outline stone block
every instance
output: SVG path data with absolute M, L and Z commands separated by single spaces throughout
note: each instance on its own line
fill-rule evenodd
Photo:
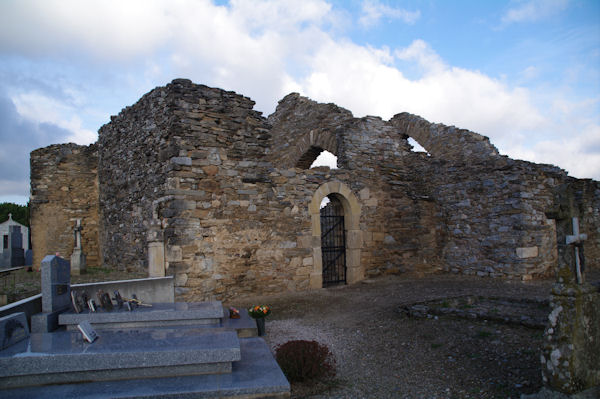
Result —
M 167 262 L 178 262 L 182 261 L 182 250 L 180 246 L 179 246 L 169 245 L 171 246 L 167 246 L 167 251 L 166 258 Z
M 86 270 L 86 256 L 80 248 L 75 248 L 71 257 L 71 275 L 78 275 L 85 274 Z
M 148 242 L 148 277 L 165 277 L 165 248 L 162 242 L 158 242 Z
M 516 253 L 517 257 L 524 259 L 524 258 L 528 258 L 537 257 L 538 255 L 538 248 L 539 247 L 536 246 L 532 247 L 528 247 L 516 248 Z
M 358 282 L 364 279 L 364 276 L 363 269 L 359 267 L 354 267 L 350 268 L 350 266 L 347 270 L 347 283 L 349 284 L 353 284 Z
M 346 247 L 351 249 L 358 248 L 362 248 L 363 241 L 362 236 L 362 231 L 358 230 L 350 230 L 346 232 Z
M 172 157 L 171 159 L 171 163 L 179 165 L 190 166 L 192 165 L 192 158 L 188 157 Z
M 366 187 L 359 191 L 359 197 L 361 200 L 365 200 L 369 199 L 370 195 L 370 191 L 368 187 Z
M 310 278 L 309 285 L 310 289 L 318 289 L 322 288 L 323 282 L 322 277 L 322 273 L 318 272 L 320 273 L 312 273 L 310 274 Z

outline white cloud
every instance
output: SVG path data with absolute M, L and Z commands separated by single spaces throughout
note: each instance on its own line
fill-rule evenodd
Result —
M 395 8 L 381 3 L 377 0 L 364 0 L 362 4 L 362 14 L 359 20 L 359 24 L 365 28 L 369 28 L 379 23 L 382 18 L 393 19 L 398 19 L 408 24 L 414 24 L 420 17 L 420 11 L 409 11 L 399 8 Z
M 579 161 L 578 165 L 568 163 L 584 177 L 600 177 L 594 153 L 577 137 L 584 131 L 588 138 L 598 133 L 598 121 L 585 105 L 561 95 L 560 87 L 550 97 L 562 99 L 549 104 L 547 92 L 534 91 L 487 75 L 479 71 L 451 66 L 424 40 L 415 40 L 405 48 L 396 49 L 361 46 L 335 34 L 344 20 L 326 0 L 232 0 L 228 6 L 217 6 L 207 0 L 105 1 L 65 0 L 60 2 L 23 0 L 0 2 L 0 52 L 18 54 L 29 59 L 45 57 L 72 65 L 81 65 L 81 58 L 93 66 L 100 59 L 103 74 L 141 94 L 178 76 L 241 93 L 256 101 L 258 110 L 271 113 L 281 97 L 291 91 L 298 91 L 318 101 L 337 103 L 360 116 L 370 114 L 387 118 L 404 111 L 415 113 L 433 122 L 452 124 L 489 136 L 494 144 L 507 154 L 541 162 L 558 162 L 567 147 L 572 149 L 570 157 Z M 72 133 L 67 140 L 82 144 L 94 140 L 96 133 L 83 127 L 83 114 L 116 113 L 137 98 L 121 99 L 118 107 L 100 112 L 92 106 L 100 100 L 92 98 L 83 83 L 79 91 L 63 89 L 69 101 L 31 90 L 11 93 L 20 114 L 34 121 L 50 123 Z M 504 15 L 504 23 L 531 21 L 562 11 L 568 4 L 565 0 L 519 2 Z M 378 1 L 364 1 L 360 24 L 369 28 L 383 19 L 396 19 L 408 24 L 416 22 L 421 14 L 385 5 Z M 569 137 L 568 145 L 548 133 L 545 143 L 534 146 L 530 139 L 545 136 L 547 132 Z M 541 66 L 533 65 L 523 70 L 522 79 L 535 79 Z M 419 71 L 416 78 L 408 78 L 401 68 L 401 63 Z M 104 94 L 112 92 L 109 85 Z
M 521 129 L 530 129 L 546 122 L 531 103 L 528 91 L 521 88 L 511 88 L 502 82 L 491 78 L 479 72 L 448 66 L 424 41 L 416 41 L 407 48 L 396 51 L 395 55 L 402 60 L 413 60 L 422 66 L 423 76 L 415 80 L 408 79 L 393 64 L 394 56 L 389 50 L 366 48 L 349 42 L 338 43 L 331 40 L 323 45 L 312 61 L 311 72 L 301 83 L 307 95 L 318 100 L 335 102 L 351 110 L 358 115 L 378 115 L 387 119 L 397 113 L 405 111 L 420 115 L 432 121 L 455 125 L 498 137 L 511 134 Z
M 528 1 L 519 1 L 515 7 L 508 9 L 502 17 L 502 23 L 506 24 L 522 22 L 534 22 L 554 15 L 566 9 L 569 3 L 569 0 L 530 0 Z
M 320 166 L 327 166 L 331 169 L 337 169 L 337 156 L 336 156 L 328 151 L 324 150 L 317 157 L 313 162 L 310 167 L 312 168 Z
M 33 92 L 18 94 L 12 98 L 18 113 L 23 117 L 38 123 L 45 123 L 54 125 L 61 128 L 70 133 L 68 136 L 63 137 L 64 142 L 71 142 L 82 145 L 87 145 L 96 141 L 97 137 L 96 132 L 83 128 L 81 119 L 77 114 L 77 109 L 55 99 Z

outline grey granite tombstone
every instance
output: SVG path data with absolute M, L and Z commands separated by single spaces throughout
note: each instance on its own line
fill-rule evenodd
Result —
M 0 349 L 4 349 L 29 337 L 29 330 L 25 313 L 23 312 L 19 312 L 0 318 Z
M 57 256 L 49 255 L 42 260 L 41 268 L 42 302 L 42 313 L 31 316 L 31 329 L 33 333 L 49 332 L 58 328 L 58 315 L 63 312 L 69 309 L 71 305 L 70 289 L 70 266 L 69 262 Z
M 42 311 L 49 313 L 69 308 L 71 303 L 70 292 L 70 266 L 69 262 L 57 256 L 49 255 L 42 260 L 41 273 L 42 297 Z

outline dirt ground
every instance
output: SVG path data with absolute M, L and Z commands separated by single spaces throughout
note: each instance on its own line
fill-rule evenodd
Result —
M 334 380 L 318 383 L 292 385 L 292 398 L 519 398 L 521 394 L 537 392 L 542 388 L 539 355 L 543 337 L 543 329 L 479 320 L 447 317 L 411 318 L 401 309 L 408 305 L 425 301 L 467 295 L 538 299 L 548 299 L 553 280 L 525 282 L 451 275 L 420 277 L 384 276 L 354 285 L 267 297 L 241 298 L 234 304 L 243 308 L 256 304 L 268 304 L 273 308 L 266 324 L 266 340 L 274 351 L 276 346 L 294 339 L 314 340 L 329 347 L 337 360 L 337 376 Z
M 428 318 L 410 318 L 404 310 L 412 304 L 467 295 L 533 299 L 548 299 L 553 279 L 526 282 L 443 274 L 423 277 L 397 276 L 384 276 L 348 286 L 339 286 L 307 292 L 282 294 L 268 297 L 238 298 L 229 305 L 243 309 L 255 304 L 267 304 L 273 308 L 268 320 L 266 340 L 274 352 L 276 346 L 294 339 L 314 340 L 327 345 L 334 354 L 337 364 L 337 375 L 333 380 L 292 385 L 292 398 L 519 398 L 521 394 L 537 392 L 541 387 L 539 354 L 543 336 L 542 329 L 482 320 L 440 316 Z M 40 273 L 22 270 L 2 279 L 0 293 L 8 293 L 10 302 L 40 293 Z M 120 272 L 101 268 L 88 268 L 88 274 L 72 277 L 72 284 L 146 277 L 145 273 Z M 596 271 L 587 275 L 588 281 L 600 281 L 600 273 Z

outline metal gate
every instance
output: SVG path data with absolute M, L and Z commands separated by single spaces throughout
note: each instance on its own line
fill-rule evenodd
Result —
M 325 287 L 336 284 L 346 283 L 346 267 L 345 244 L 344 212 L 341 202 L 332 195 L 328 204 L 320 210 L 321 232 L 321 243 L 323 271 L 323 287 Z

